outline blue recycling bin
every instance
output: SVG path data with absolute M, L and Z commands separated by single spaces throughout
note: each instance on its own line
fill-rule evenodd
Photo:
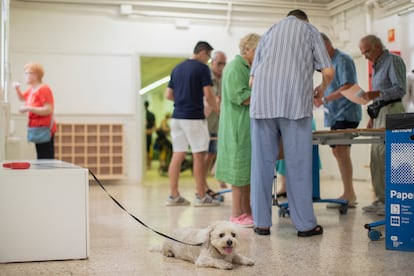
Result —
M 386 118 L 386 133 L 385 137 L 386 157 L 386 195 L 385 202 L 386 206 L 385 227 L 386 249 L 405 251 L 414 251 L 414 113 L 404 113 L 400 114 L 389 114 Z

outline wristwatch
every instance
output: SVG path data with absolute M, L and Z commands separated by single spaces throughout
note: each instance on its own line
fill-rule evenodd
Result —
M 326 99 L 324 98 L 326 97 L 322 97 L 321 100 L 324 105 L 328 104 L 327 103 Z

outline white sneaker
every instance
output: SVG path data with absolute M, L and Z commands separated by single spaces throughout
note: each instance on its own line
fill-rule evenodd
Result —
M 385 207 L 384 203 L 378 200 L 376 200 L 370 205 L 363 207 L 362 210 L 366 212 L 373 213 L 377 213 L 379 210 L 384 209 L 385 209 Z
M 188 205 L 191 203 L 183 197 L 179 196 L 175 197 L 169 196 L 166 203 L 166 206 L 183 206 Z
M 194 203 L 194 206 L 197 207 L 202 207 L 219 206 L 220 204 L 220 202 L 219 201 L 214 199 L 206 194 L 204 198 L 199 198 L 201 197 L 196 196 Z

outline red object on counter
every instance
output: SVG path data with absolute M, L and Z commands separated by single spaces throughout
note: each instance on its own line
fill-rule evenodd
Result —
M 26 169 L 30 168 L 30 163 L 28 162 L 11 162 L 9 163 L 4 163 L 3 166 L 4 168 L 17 169 Z

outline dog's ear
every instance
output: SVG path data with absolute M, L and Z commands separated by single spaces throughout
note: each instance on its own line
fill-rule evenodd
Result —
M 212 232 L 216 227 L 219 222 L 217 221 L 216 221 L 212 223 L 208 226 L 209 232 Z
M 212 223 L 207 227 L 208 237 L 206 237 L 206 242 L 208 239 L 208 241 L 212 239 L 212 232 L 218 228 L 216 227 L 220 227 L 229 222 L 223 221 L 216 221 Z
M 207 227 L 207 231 L 206 232 L 208 233 L 205 233 L 209 236 L 206 236 L 206 241 L 211 239 L 211 235 L 214 230 L 216 227 L 217 223 L 216 222 L 211 224 Z
M 212 238 L 212 233 L 216 228 L 219 222 L 216 222 L 218 221 L 212 223 L 204 230 L 206 230 L 204 234 L 206 235 L 203 238 L 203 246 L 206 246 L 204 247 L 209 248 L 211 243 L 210 242 Z

